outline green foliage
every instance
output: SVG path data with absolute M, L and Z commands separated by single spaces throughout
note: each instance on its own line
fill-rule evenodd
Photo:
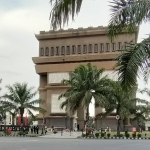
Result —
M 109 22 L 108 29 L 108 35 L 110 38 L 112 40 L 122 32 L 125 32 L 129 34 L 133 34 L 133 32 L 139 33 L 138 32 L 138 28 L 140 24 L 144 21 L 145 22 L 149 21 L 150 2 L 149 0 L 137 0 L 133 1 L 129 0 L 125 1 L 126 0 L 113 0 L 111 3 L 111 18 Z M 141 43 L 134 44 L 137 40 L 137 36 L 136 39 L 133 39 L 133 42 L 127 43 L 127 45 L 120 50 L 118 50 L 122 52 L 118 58 L 117 59 L 118 62 L 116 66 L 116 70 L 118 71 L 119 75 L 119 81 L 121 81 L 121 84 L 125 90 L 130 89 L 134 86 L 136 86 L 136 77 L 142 74 L 143 76 L 143 72 L 149 70 L 149 61 L 150 51 L 149 47 L 150 41 L 150 37 L 147 38 L 140 42 Z M 138 74 L 138 70 L 139 72 L 141 74 Z
M 91 134 L 87 133 L 85 134 L 86 136 L 86 138 Z
M 106 134 L 102 132 L 101 135 L 101 137 L 104 137 L 105 135 Z
M 89 138 L 93 138 L 93 135 L 91 134 L 88 135 Z
M 139 132 L 137 135 L 138 138 L 141 138 L 142 136 Z
M 132 136 L 135 140 L 136 137 L 136 134 L 132 134 Z
M 67 91 L 61 95 L 60 94 L 59 99 L 65 97 L 66 100 L 61 104 L 61 108 L 67 107 L 66 108 L 66 110 L 69 110 L 74 113 L 79 107 L 86 108 L 87 108 L 87 112 L 89 116 L 89 114 L 88 109 L 92 99 L 92 96 L 95 100 L 95 107 L 103 106 L 107 101 L 106 99 L 106 95 L 108 95 L 109 89 L 108 83 L 111 81 L 108 78 L 107 80 L 107 76 L 102 77 L 102 75 L 104 71 L 104 69 L 102 69 L 98 70 L 96 66 L 92 66 L 90 63 L 86 65 L 81 65 L 74 70 L 76 71 L 71 72 L 70 75 L 70 79 L 68 80 L 63 80 L 62 83 L 64 85 L 71 85 L 71 87 L 67 89 Z
M 74 15 L 79 13 L 80 11 L 80 10 L 82 3 L 83 0 L 50 0 L 52 7 L 52 9 L 50 13 L 51 27 L 54 29 L 61 28 L 62 24 L 65 25 L 67 23 L 68 23 L 70 15 L 72 16 L 72 20 L 74 20 Z
M 8 91 L 3 97 L 4 100 L 1 100 L 1 103 L 3 107 L 8 109 L 11 110 L 16 110 L 14 111 L 17 115 L 18 112 L 21 116 L 21 120 L 23 120 L 23 118 L 24 110 L 26 109 L 29 115 L 34 116 L 32 110 L 35 111 L 45 112 L 46 111 L 42 108 L 35 105 L 40 104 L 44 102 L 44 100 L 38 99 L 33 99 L 37 93 L 37 92 L 36 90 L 35 92 L 33 87 L 29 88 L 27 83 L 20 84 L 22 83 L 16 83 L 11 86 L 10 85 L 6 86 L 6 87 Z
M 130 134 L 128 133 L 124 135 L 126 136 L 124 137 L 129 138 L 130 136 Z
M 112 135 L 109 133 L 107 133 L 107 137 L 110 137 Z
M 120 133 L 119 137 L 123 137 L 125 135 L 121 134 Z
M 99 133 L 95 133 L 95 137 L 98 138 L 99 137 Z
M 26 134 L 22 131 L 19 131 L 18 134 L 20 136 L 24 135 L 23 136 Z

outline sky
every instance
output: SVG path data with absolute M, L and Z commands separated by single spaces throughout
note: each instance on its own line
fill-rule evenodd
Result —
M 49 17 L 51 6 L 48 0 L 0 0 L 0 77 L 3 80 L 1 85 L 0 85 L 2 89 L 1 94 L 6 92 L 5 86 L 9 84 L 11 85 L 16 82 L 27 82 L 30 86 L 34 86 L 37 90 L 39 80 L 38 76 L 35 72 L 34 65 L 32 61 L 32 57 L 38 56 L 38 42 L 35 37 L 35 34 L 37 34 L 41 31 L 46 31 L 50 30 L 50 24 Z M 75 21 L 70 21 L 68 26 L 64 28 L 70 28 L 87 27 L 91 26 L 95 27 L 100 26 L 107 26 L 109 19 L 110 13 L 110 9 L 108 0 L 84 0 L 81 8 L 81 12 L 75 17 Z M 149 23 L 141 25 L 139 34 L 138 41 L 140 41 L 147 36 L 150 32 Z M 138 83 L 140 88 L 142 88 L 146 85 L 140 80 Z M 143 95 L 137 94 L 138 97 L 143 97 Z

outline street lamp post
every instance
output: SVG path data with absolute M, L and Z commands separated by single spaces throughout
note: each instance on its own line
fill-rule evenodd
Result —
M 120 116 L 118 115 L 116 115 L 117 125 L 117 137 L 119 137 L 120 133 L 119 129 L 120 123 Z

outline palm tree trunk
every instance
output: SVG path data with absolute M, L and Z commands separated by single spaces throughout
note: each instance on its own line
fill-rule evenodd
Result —
M 23 126 L 23 120 L 24 108 L 22 107 L 20 107 L 20 111 L 21 121 L 21 126 Z
M 123 131 L 125 131 L 126 118 L 125 118 L 121 121 L 123 121 Z
M 89 119 L 89 105 L 87 106 L 86 115 L 86 125 L 85 123 L 86 127 L 86 133 L 89 133 L 87 131 L 87 127 Z
M 15 113 L 13 113 L 12 116 L 12 125 L 16 124 L 15 123 Z
M 120 132 L 120 119 L 121 118 L 117 119 L 117 135 L 119 138 Z M 118 104 L 117 110 L 116 114 L 119 115 L 119 113 L 120 105 Z

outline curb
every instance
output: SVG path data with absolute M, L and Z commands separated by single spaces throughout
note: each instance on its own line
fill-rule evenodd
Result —
M 79 139 L 87 139 L 87 140 L 91 139 L 104 140 L 150 140 L 150 137 L 146 137 L 136 138 L 128 137 L 130 138 L 123 137 L 118 138 L 120 137 L 109 137 L 111 138 L 106 137 L 102 137 L 98 138 L 94 137 L 95 138 L 91 137 L 92 138 L 87 137 L 89 138 L 77 137 Z
M 7 135 L 1 134 L 0 137 L 39 137 L 41 135 Z

